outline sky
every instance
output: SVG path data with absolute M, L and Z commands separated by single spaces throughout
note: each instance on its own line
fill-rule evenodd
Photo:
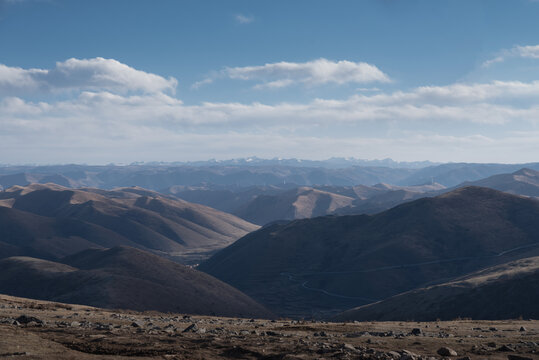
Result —
M 319 159 L 346 157 L 408 161 L 525 163 L 539 160 L 539 0 L 349 0 L 144 1 L 140 0 L 89 1 L 69 0 L 0 0 L 0 164 L 126 163 L 148 161 L 189 161 L 246 157 Z

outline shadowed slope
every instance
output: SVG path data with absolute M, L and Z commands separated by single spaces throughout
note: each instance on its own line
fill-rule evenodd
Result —
M 138 246 L 134 242 L 110 230 L 100 226 L 76 219 L 64 218 L 54 218 L 41 216 L 15 209 L 0 206 L 0 258 L 19 255 L 33 256 L 48 259 L 55 259 L 92 247 L 110 247 L 118 245 L 127 245 Z
M 0 292 L 11 295 L 111 308 L 120 308 L 136 310 L 148 310 L 169 311 L 198 314 L 252 317 L 267 317 L 271 315 L 268 311 L 248 297 L 230 286 L 206 274 L 140 250 L 128 247 L 117 247 L 107 250 L 86 250 L 61 260 L 66 264 L 25 257 L 14 257 L 0 260 Z
M 410 291 L 376 303 L 349 310 L 337 316 L 334 320 L 341 321 L 382 321 L 401 320 L 432 321 L 437 319 L 446 320 L 459 318 L 486 319 L 515 319 L 519 317 L 539 319 L 539 307 L 537 303 L 539 296 L 539 257 L 532 257 L 513 262 L 485 269 L 447 283 Z

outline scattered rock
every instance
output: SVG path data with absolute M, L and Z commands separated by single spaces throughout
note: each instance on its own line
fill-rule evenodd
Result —
M 456 351 L 448 347 L 441 347 L 441 348 L 437 350 L 437 353 L 442 356 L 456 356 L 458 355 Z
M 325 331 L 321 331 L 319 332 L 315 332 L 313 335 L 313 336 L 318 337 L 326 337 L 328 336 L 326 332 Z
M 523 326 L 521 326 L 519 330 L 519 331 L 523 332 L 528 330 Z
M 421 335 L 422 334 L 422 330 L 419 328 L 414 328 L 413 330 L 412 328 L 411 334 L 417 336 Z
M 112 326 L 108 324 L 96 323 L 94 329 L 97 330 L 103 331 L 112 330 Z

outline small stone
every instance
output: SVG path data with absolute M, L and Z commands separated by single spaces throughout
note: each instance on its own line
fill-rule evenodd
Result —
M 458 355 L 456 351 L 448 347 L 441 347 L 441 348 L 437 350 L 437 353 L 442 356 L 456 356 Z
M 511 347 L 507 345 L 505 345 L 501 346 L 501 347 L 497 349 L 497 351 L 504 352 L 514 352 L 515 350 Z
M 357 350 L 353 345 L 345 343 L 346 344 L 342 344 L 342 349 L 345 350 L 355 352 L 357 352 Z
M 528 330 L 523 326 L 521 326 L 519 330 L 519 331 L 523 332 Z
M 39 324 L 42 324 L 43 322 L 43 321 L 37 318 L 30 316 L 22 315 L 15 319 L 15 320 L 19 322 L 21 324 L 28 324 L 32 322 Z
M 139 328 L 143 327 L 143 323 L 142 323 L 138 321 L 135 321 L 131 323 L 131 327 Z
M 183 333 L 190 332 L 196 332 L 198 330 L 198 326 L 194 323 L 190 325 L 182 331 Z
M 417 336 L 421 335 L 422 334 L 422 330 L 419 328 L 414 328 L 413 330 L 412 328 L 411 334 Z
M 418 357 L 418 355 L 410 351 L 406 350 L 402 350 L 401 353 L 403 355 L 408 355 L 414 357 Z

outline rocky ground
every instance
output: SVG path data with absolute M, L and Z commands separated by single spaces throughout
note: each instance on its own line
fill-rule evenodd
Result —
M 442 322 L 384 322 L 334 323 L 303 321 L 224 318 L 148 312 L 144 313 L 107 310 L 83 306 L 24 299 L 0 295 L 0 359 L 120 359 L 125 357 L 175 359 L 389 359 L 411 360 L 451 358 L 456 359 L 505 359 L 512 360 L 539 359 L 539 321 L 520 320 L 500 321 L 479 321 L 461 320 Z

